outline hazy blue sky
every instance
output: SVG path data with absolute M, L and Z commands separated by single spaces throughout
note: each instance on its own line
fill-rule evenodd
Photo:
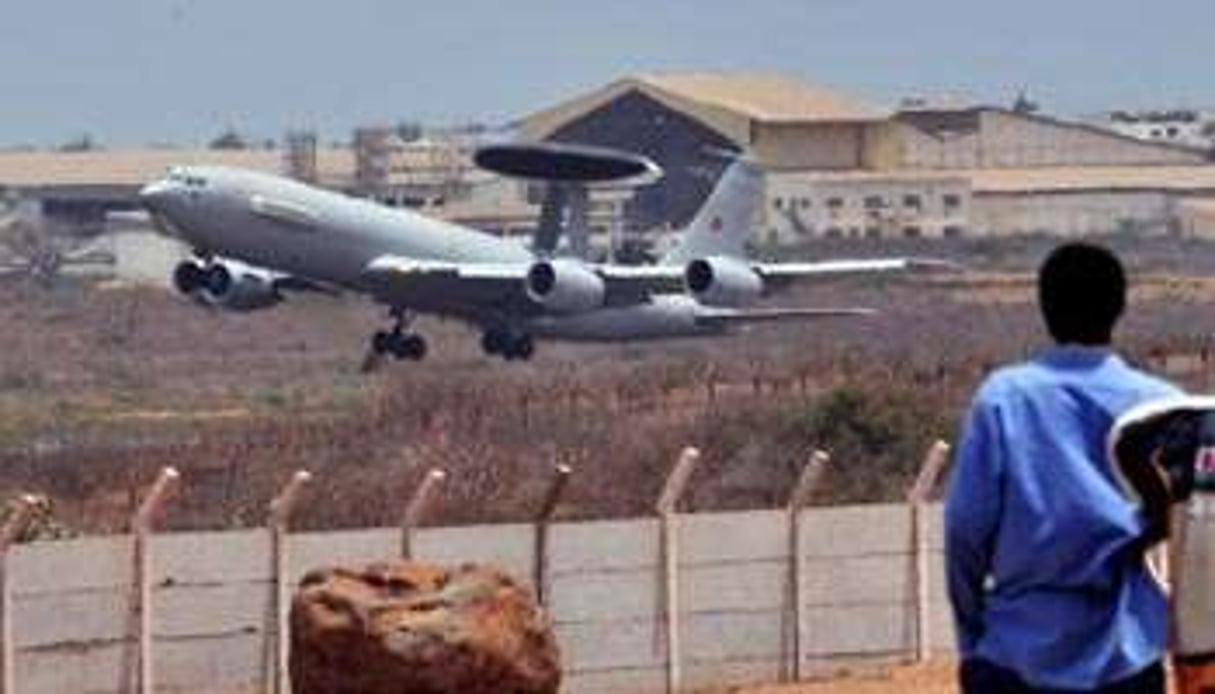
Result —
M 414 119 L 434 125 L 469 120 L 501 122 L 632 71 L 700 69 L 775 70 L 840 88 L 882 105 L 906 95 L 949 93 L 1005 103 L 1023 86 L 1051 112 L 1076 113 L 1119 107 L 1215 105 L 1215 3 L 1211 0 L 918 0 L 600 0 L 484 0 L 4 0 L 0 7 L 0 145 L 53 144 L 88 131 L 104 143 L 200 142 L 229 125 L 259 137 L 276 137 L 289 127 L 316 127 L 328 138 L 345 137 L 353 124 Z

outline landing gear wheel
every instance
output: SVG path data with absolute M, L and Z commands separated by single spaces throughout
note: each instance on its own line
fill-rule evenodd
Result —
M 530 360 L 534 353 L 534 342 L 530 336 L 526 335 L 519 335 L 512 343 L 510 356 L 516 359 L 525 361 Z
M 412 316 L 402 309 L 393 308 L 390 314 L 395 322 L 390 330 L 380 330 L 373 333 L 370 343 L 370 350 L 364 362 L 363 372 L 374 370 L 376 364 L 383 356 L 390 355 L 399 360 L 421 361 L 428 354 L 428 347 L 424 338 L 419 334 L 406 331 Z
M 396 358 L 417 361 L 424 359 L 427 353 L 427 344 L 424 338 L 417 334 L 404 334 L 398 336 L 393 345 L 393 353 Z
M 481 344 L 482 350 L 489 355 L 504 355 L 508 342 L 507 337 L 502 331 L 496 330 L 487 330 L 482 334 Z
M 372 337 L 371 345 L 372 351 L 375 355 L 380 356 L 393 352 L 393 333 L 381 330 L 374 333 Z

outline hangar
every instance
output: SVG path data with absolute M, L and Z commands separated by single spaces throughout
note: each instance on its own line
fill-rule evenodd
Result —
M 523 118 L 518 125 L 524 139 L 591 144 L 635 151 L 656 161 L 667 174 L 660 183 L 640 191 L 625 211 L 625 225 L 642 229 L 663 226 L 681 226 L 691 218 L 712 187 L 725 162 L 721 152 L 747 149 L 767 171 L 846 170 L 879 167 L 882 157 L 890 153 L 891 113 L 832 90 L 819 88 L 785 76 L 748 73 L 706 73 L 642 74 L 626 77 Z
M 695 72 L 629 76 L 521 119 L 519 124 L 522 137 L 633 149 L 656 160 L 668 174 L 661 183 L 642 190 L 625 208 L 625 225 L 635 229 L 680 227 L 696 212 L 722 167 L 721 150 L 746 150 L 769 172 L 760 241 L 787 243 L 827 236 L 867 237 L 992 235 L 1043 232 L 1068 235 L 1124 231 L 1177 230 L 1174 212 L 1177 200 L 1215 196 L 1215 171 L 1206 152 L 1173 144 L 1146 142 L 1088 124 L 1047 116 L 1025 108 L 914 102 L 890 111 L 832 89 L 820 88 L 787 76 L 750 73 Z

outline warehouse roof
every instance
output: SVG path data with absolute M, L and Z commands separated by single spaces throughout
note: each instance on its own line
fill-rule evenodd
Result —
M 889 117 L 889 112 L 868 105 L 850 96 L 783 75 L 769 74 L 704 72 L 641 75 L 632 79 L 657 89 L 668 91 L 687 99 L 736 111 L 760 121 L 783 121 L 794 122 L 879 121 Z
M 889 118 L 889 112 L 867 104 L 855 98 L 827 88 L 811 85 L 797 79 L 778 74 L 725 72 L 692 72 L 688 73 L 656 73 L 627 76 L 598 89 L 573 98 L 525 117 L 520 121 L 524 131 L 538 138 L 630 91 L 641 91 L 661 100 L 673 100 L 696 107 L 728 112 L 753 120 L 769 123 L 876 122 Z
M 276 150 L 167 149 L 124 149 L 77 152 L 42 151 L 0 151 L 0 186 L 25 187 L 87 185 L 138 185 L 160 177 L 169 167 L 177 165 L 222 165 L 276 172 L 282 171 L 284 152 Z M 317 153 L 321 179 L 349 177 L 354 168 L 352 151 L 325 148 Z
M 1215 191 L 1215 165 L 1162 166 L 1090 166 L 968 170 L 960 172 L 970 178 L 974 192 L 978 194 L 1026 193 L 1039 192 L 1121 191 L 1126 192 L 1139 190 L 1179 192 L 1196 191 Z
M 1215 193 L 1215 165 L 1153 165 L 1149 166 L 1098 166 L 968 169 L 892 169 L 886 170 L 793 172 L 776 174 L 780 178 L 786 180 L 825 181 L 835 182 L 946 181 L 968 181 L 974 194 L 1009 194 L 1156 191 L 1178 193 Z

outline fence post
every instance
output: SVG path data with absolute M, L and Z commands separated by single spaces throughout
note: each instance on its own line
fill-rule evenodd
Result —
M 12 632 L 12 596 L 8 563 L 8 552 L 29 526 L 35 512 L 44 505 L 44 500 L 29 494 L 18 496 L 15 507 L 0 533 L 0 694 L 11 694 L 15 693 L 15 651 Z
M 535 520 L 533 579 L 537 603 L 544 606 L 548 598 L 547 582 L 548 578 L 548 545 L 550 525 L 557 506 L 566 487 L 572 471 L 570 466 L 558 463 L 554 467 L 554 474 Z
M 409 501 L 403 514 L 401 524 L 401 557 L 405 559 L 412 559 L 412 536 L 414 528 L 420 523 L 431 504 L 434 494 L 437 489 L 446 478 L 446 472 L 438 468 L 431 468 Z
M 666 651 L 666 691 L 671 694 L 679 691 L 682 679 L 680 651 L 680 617 L 678 523 L 677 514 L 678 505 L 693 471 L 700 458 L 697 448 L 687 447 L 681 453 L 676 464 L 667 478 L 656 505 L 660 527 L 659 546 L 661 559 L 659 568 L 661 576 L 660 589 Z
M 929 623 L 931 606 L 929 596 L 929 572 L 927 538 L 927 522 L 924 507 L 936 486 L 948 461 L 950 445 L 938 439 L 930 446 L 917 476 L 907 495 L 910 511 L 911 550 L 911 587 L 914 600 L 912 627 L 914 654 L 914 662 L 920 663 L 929 660 L 930 642 Z
M 137 615 L 138 642 L 137 655 L 138 664 L 137 675 L 137 691 L 141 694 L 152 694 L 154 690 L 152 651 L 152 566 L 151 539 L 156 522 L 162 514 L 166 503 L 176 489 L 180 476 L 174 467 L 163 467 L 133 516 L 131 522 L 134 533 L 134 550 L 135 602 L 133 609 Z
M 271 590 L 270 618 L 266 633 L 266 648 L 263 661 L 265 691 L 269 694 L 286 694 L 290 692 L 288 659 L 289 655 L 288 623 L 290 598 L 289 593 L 288 528 L 291 513 L 299 498 L 303 488 L 312 478 L 311 472 L 302 469 L 297 470 L 278 495 L 269 503 L 269 511 Z
M 805 612 L 802 597 L 802 571 L 800 526 L 801 510 L 816 487 L 830 458 L 827 452 L 815 449 L 803 468 L 789 499 L 787 507 L 787 533 L 789 558 L 787 584 L 789 610 L 784 611 L 786 622 L 782 632 L 792 656 L 792 666 L 785 670 L 786 678 L 798 682 L 802 676 L 802 654 L 804 635 L 806 631 Z M 787 622 L 792 612 L 792 626 Z

